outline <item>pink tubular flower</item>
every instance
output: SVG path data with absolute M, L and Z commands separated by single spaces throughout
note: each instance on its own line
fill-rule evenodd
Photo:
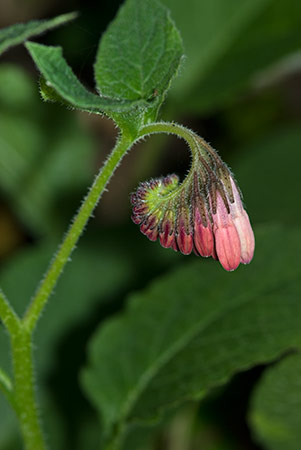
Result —
M 249 264 L 253 257 L 255 244 L 253 231 L 247 214 L 244 208 L 239 190 L 229 170 L 218 155 L 208 144 L 201 139 L 200 152 L 196 154 L 191 168 L 186 180 L 180 186 L 177 176 L 173 174 L 163 178 L 154 179 L 149 182 L 141 183 L 136 192 L 131 197 L 133 208 L 132 220 L 140 225 L 141 232 L 154 242 L 158 237 L 162 247 L 174 249 L 188 256 L 192 251 L 197 255 L 218 259 L 225 270 L 232 271 L 236 269 L 240 263 Z
M 230 206 L 231 215 L 237 231 L 239 236 L 241 248 L 241 263 L 248 264 L 252 260 L 254 252 L 255 244 L 255 240 L 252 228 L 249 219 L 248 215 L 244 209 L 239 192 L 231 176 L 231 184 L 234 197 L 234 202 Z
M 206 219 L 206 226 L 202 220 L 200 211 L 198 207 L 196 207 L 194 217 L 194 243 L 196 252 L 200 255 L 204 257 L 208 257 L 214 255 L 214 237 L 213 233 L 212 226 L 209 220 L 208 213 Z
M 241 247 L 239 235 L 236 228 L 231 215 L 228 211 L 223 200 L 218 191 L 216 199 L 216 212 L 212 215 L 213 219 L 213 228 L 215 240 L 215 245 L 217 256 L 222 266 L 228 271 L 234 270 L 239 266 L 241 255 Z

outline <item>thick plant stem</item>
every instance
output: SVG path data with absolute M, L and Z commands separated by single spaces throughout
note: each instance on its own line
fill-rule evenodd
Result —
M 115 147 L 97 176 L 88 194 L 84 200 L 67 233 L 53 260 L 32 301 L 23 319 L 24 326 L 29 332 L 33 330 L 42 311 L 48 300 L 65 265 L 68 261 L 73 250 L 81 234 L 100 198 L 106 186 L 125 153 L 133 143 L 134 139 L 123 134 L 118 140 Z
M 46 446 L 40 423 L 36 398 L 33 361 L 32 336 L 24 327 L 20 327 L 19 331 L 11 337 L 12 356 L 14 376 L 14 406 L 20 425 L 23 439 L 26 450 L 45 450 Z

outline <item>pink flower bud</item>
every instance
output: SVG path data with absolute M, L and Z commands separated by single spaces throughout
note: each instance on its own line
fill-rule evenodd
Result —
M 236 186 L 231 176 L 231 183 L 234 199 L 234 203 L 230 204 L 230 208 L 232 219 L 238 233 L 240 241 L 241 249 L 241 263 L 248 264 L 252 260 L 254 252 L 255 244 L 255 240 L 254 235 L 249 219 L 248 215 L 245 210 L 242 203 L 240 195 Z
M 161 227 L 160 225 L 161 230 L 159 233 L 159 237 L 160 243 L 163 247 L 167 248 L 172 247 L 173 244 L 175 239 L 174 228 L 174 215 L 172 211 L 168 209 L 165 213 L 163 220 L 162 218 Z
M 178 220 L 178 228 L 176 237 L 178 246 L 180 251 L 185 255 L 189 255 L 192 251 L 193 247 L 193 238 L 191 232 L 190 234 L 189 226 L 187 223 L 187 218 L 184 217 L 184 213 L 183 211 Z
M 225 270 L 232 271 L 236 269 L 240 263 L 241 253 L 241 248 L 239 236 L 231 216 L 228 212 L 224 202 L 219 192 L 217 192 L 216 199 L 216 212 L 213 216 L 213 228 L 215 239 L 215 246 L 218 259 Z
M 141 225 L 140 228 L 141 232 L 147 236 L 151 241 L 156 241 L 156 240 L 158 236 L 158 229 L 157 227 L 158 223 L 158 219 L 155 215 L 151 214 L 144 221 Z
M 194 244 L 197 251 L 201 256 L 206 257 L 211 256 L 214 252 L 214 238 L 211 224 L 207 213 L 207 223 L 206 227 L 203 223 L 200 212 L 198 207 L 195 208 L 194 227 Z

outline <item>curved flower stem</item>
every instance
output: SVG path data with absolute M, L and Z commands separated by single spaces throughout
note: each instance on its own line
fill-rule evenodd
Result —
M 177 124 L 173 122 L 170 123 L 166 122 L 158 122 L 156 123 L 151 123 L 144 126 L 140 129 L 139 136 L 140 138 L 149 135 L 159 133 L 173 134 L 180 138 L 184 139 L 187 143 L 190 149 L 192 156 L 192 163 L 190 169 L 183 182 L 175 189 L 169 194 L 169 198 L 171 199 L 177 196 L 180 191 L 187 185 L 191 182 L 191 178 L 194 176 L 195 168 L 199 163 L 200 151 L 200 139 L 194 132 L 183 126 Z
M 72 223 L 49 268 L 24 316 L 23 321 L 24 326 L 29 332 L 34 329 L 38 319 L 49 298 L 65 265 L 68 261 L 75 246 L 102 194 L 105 188 L 122 158 L 134 142 L 133 138 L 123 134 L 118 140 L 114 148 L 96 178 Z
M 158 122 L 156 123 L 151 123 L 144 126 L 140 129 L 139 134 L 140 138 L 151 134 L 162 133 L 172 134 L 184 139 L 188 144 L 191 150 L 193 157 L 197 155 L 199 151 L 199 146 L 196 138 L 200 139 L 194 132 L 190 130 L 185 127 L 180 125 L 173 122 L 170 123 L 166 122 Z

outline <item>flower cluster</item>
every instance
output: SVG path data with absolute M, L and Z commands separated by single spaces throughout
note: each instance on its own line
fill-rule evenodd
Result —
M 228 271 L 235 270 L 240 263 L 248 264 L 252 259 L 254 251 L 254 237 L 248 216 L 243 206 L 239 190 L 230 171 L 215 151 L 201 139 L 199 149 L 193 156 L 192 166 L 187 176 L 180 186 L 178 176 L 173 174 L 168 176 L 141 183 L 136 192 L 132 194 L 131 201 L 133 208 L 132 221 L 140 225 L 140 229 L 150 240 L 154 241 L 158 239 L 163 247 L 170 248 L 187 255 L 193 252 L 204 257 L 212 257 L 219 260 L 222 266 Z

